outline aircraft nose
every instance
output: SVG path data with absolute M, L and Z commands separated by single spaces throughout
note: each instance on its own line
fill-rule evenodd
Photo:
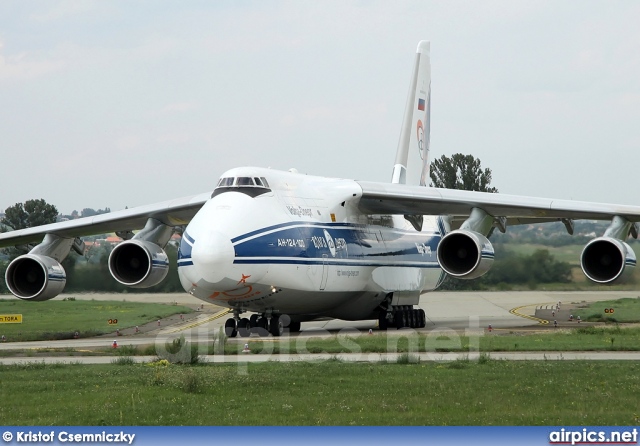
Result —
M 218 232 L 210 231 L 199 236 L 194 242 L 192 252 L 192 258 L 193 264 L 199 276 L 206 281 L 213 284 L 217 283 L 224 279 L 228 274 L 229 269 L 232 267 L 235 254 L 233 246 L 229 238 Z

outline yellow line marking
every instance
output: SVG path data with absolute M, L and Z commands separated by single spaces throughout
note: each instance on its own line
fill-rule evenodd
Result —
M 542 319 L 519 312 L 520 309 L 533 306 L 533 305 L 522 305 L 524 306 L 517 307 L 510 310 L 509 312 L 514 315 L 531 320 L 536 321 L 540 324 L 547 324 L 550 322 L 547 320 Z M 537 304 L 533 304 L 536 306 L 537 306 Z
M 203 324 L 210 322 L 226 315 L 232 311 L 228 309 L 220 311 L 212 316 L 196 321 L 185 326 L 179 327 L 167 333 L 170 334 L 176 333 L 178 332 L 196 327 Z

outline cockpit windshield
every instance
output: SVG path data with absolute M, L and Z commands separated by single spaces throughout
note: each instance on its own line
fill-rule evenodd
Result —
M 224 192 L 228 192 L 232 191 L 244 193 L 253 197 L 260 195 L 267 192 L 270 192 L 269 185 L 265 177 L 222 177 L 218 182 L 217 186 L 212 195 L 212 197 Z

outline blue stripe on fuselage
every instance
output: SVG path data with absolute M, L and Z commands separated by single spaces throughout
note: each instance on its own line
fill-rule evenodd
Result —
M 191 258 L 192 252 L 192 246 L 196 241 L 184 231 L 183 235 L 180 241 L 178 252 L 178 260 L 185 258 Z
M 234 263 L 321 263 L 327 260 L 331 263 L 357 260 L 364 265 L 392 265 L 402 262 L 406 266 L 429 267 L 430 263 L 437 266 L 436 249 L 441 237 L 439 233 L 421 233 L 391 228 L 361 225 L 297 223 L 289 223 L 262 229 L 233 239 L 236 256 Z
M 397 266 L 429 268 L 438 266 L 436 255 L 436 249 L 441 237 L 441 232 L 422 233 L 395 228 L 339 223 L 288 222 L 263 228 L 232 238 L 235 251 L 234 264 L 316 264 L 329 263 L 339 265 L 372 266 Z M 194 265 L 191 257 L 192 245 L 196 241 L 185 233 L 185 237 L 180 244 L 178 266 Z M 440 220 L 438 224 L 440 231 L 445 231 Z

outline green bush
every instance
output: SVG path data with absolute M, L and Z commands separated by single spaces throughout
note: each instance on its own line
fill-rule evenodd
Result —
M 111 363 L 117 365 L 133 365 L 136 363 L 134 359 L 132 357 L 128 356 L 121 356 L 112 360 Z

